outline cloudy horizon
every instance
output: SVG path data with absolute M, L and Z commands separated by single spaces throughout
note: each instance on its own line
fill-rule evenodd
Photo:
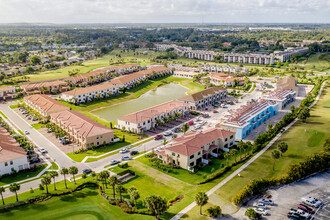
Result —
M 324 0 L 226 0 L 154 0 L 150 1 L 144 0 L 73 0 L 69 1 L 65 0 L 0 0 L 0 23 L 52 23 L 56 24 L 99 23 L 202 23 L 200 22 L 209 23 L 330 23 L 330 1 Z

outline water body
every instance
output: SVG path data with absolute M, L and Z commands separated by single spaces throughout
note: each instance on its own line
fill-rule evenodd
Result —
M 119 117 L 141 110 L 169 101 L 177 99 L 183 97 L 188 90 L 188 89 L 179 85 L 174 83 L 168 84 L 149 91 L 142 95 L 138 98 L 133 100 L 122 103 L 97 110 L 92 112 L 95 115 L 108 121 L 116 121 L 118 117 Z

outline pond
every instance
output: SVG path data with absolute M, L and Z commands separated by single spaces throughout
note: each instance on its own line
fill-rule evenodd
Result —
M 97 110 L 93 111 L 92 113 L 99 117 L 104 119 L 108 121 L 117 121 L 117 118 L 131 113 L 151 107 L 165 102 L 177 99 L 184 96 L 189 89 L 186 88 L 174 83 L 171 83 L 154 89 L 147 92 L 136 99 Z

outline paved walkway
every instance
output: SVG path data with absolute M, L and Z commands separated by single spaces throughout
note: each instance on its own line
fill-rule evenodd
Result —
M 246 163 L 234 172 L 229 176 L 215 186 L 206 193 L 209 196 L 215 192 L 217 190 L 236 176 L 243 170 L 252 163 L 260 156 L 266 151 L 281 137 L 282 133 L 279 133 L 270 143 L 257 154 Z M 181 211 L 170 220 L 177 220 L 179 219 L 185 214 L 197 205 L 193 202 Z M 324 86 L 326 82 L 324 82 L 317 97 L 310 107 L 308 108 L 312 108 L 317 102 L 323 90 Z M 296 119 L 287 126 L 285 127 L 285 131 L 291 127 L 292 125 L 298 121 L 297 117 Z

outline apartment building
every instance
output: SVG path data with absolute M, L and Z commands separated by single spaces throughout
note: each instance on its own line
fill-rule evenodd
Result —
M 188 104 L 178 101 L 171 101 L 162 104 L 145 109 L 134 113 L 123 116 L 118 119 L 118 125 L 120 129 L 123 129 L 138 133 L 144 132 L 156 127 L 158 125 L 156 120 L 161 120 L 165 117 L 169 117 L 171 115 L 175 115 L 175 113 L 179 113 L 183 115 L 187 114 L 189 110 Z
M 25 84 L 20 86 L 24 93 L 28 95 L 35 94 L 39 94 L 44 93 L 42 94 L 54 93 L 63 92 L 69 90 L 70 87 L 68 85 L 65 81 L 59 80 L 54 80 L 56 81 L 41 82 Z
M 134 87 L 140 83 L 140 82 L 150 79 L 148 78 L 152 78 L 169 74 L 173 73 L 171 69 L 163 66 L 159 66 L 161 67 L 156 67 L 140 71 L 130 74 L 122 76 L 117 77 L 110 81 L 110 83 L 119 87 L 120 88 L 125 88 L 129 89 Z
M 279 104 L 275 102 L 263 99 L 257 102 L 250 102 L 245 105 L 243 105 L 239 108 L 235 110 L 228 111 L 228 114 L 223 117 L 222 122 L 217 126 L 222 129 L 230 131 L 236 133 L 235 138 L 240 140 L 243 139 L 252 132 L 252 130 L 259 126 L 269 118 L 277 114 L 279 109 Z
M 50 122 L 54 123 L 63 129 L 68 132 L 69 138 L 78 144 L 83 148 L 87 149 L 93 146 L 99 146 L 105 144 L 113 142 L 114 138 L 114 134 L 112 130 L 105 126 L 99 123 L 76 111 L 70 110 L 60 112 L 51 114 L 50 117 L 51 117 Z
M 227 95 L 227 90 L 222 88 L 217 87 L 213 87 L 194 93 L 190 95 L 187 95 L 179 99 L 178 100 L 183 102 L 189 105 L 189 109 L 194 110 L 201 110 L 207 107 L 223 100 L 226 99 Z
M 240 85 L 238 86 L 244 85 L 245 82 L 243 78 L 239 77 L 234 77 L 234 76 L 223 73 L 213 73 L 208 75 L 209 79 L 210 77 L 210 83 L 216 86 L 220 86 L 221 85 L 225 87 L 231 87 L 235 85 Z
M 288 48 L 283 51 L 274 51 L 274 55 L 277 60 L 281 62 L 285 62 L 289 60 L 290 60 L 291 56 L 300 54 L 304 54 L 310 49 L 307 47 L 297 47 L 295 48 Z
M 198 72 L 194 72 L 178 71 L 176 69 L 173 73 L 174 78 L 175 77 L 182 78 L 192 79 L 199 74 Z
M 249 68 L 236 67 L 232 66 L 212 65 L 205 65 L 201 67 L 203 71 L 203 72 L 216 73 L 220 73 L 222 72 L 235 74 L 240 73 L 249 73 Z
M 0 100 L 6 100 L 15 98 L 17 95 L 16 88 L 14 87 L 4 86 L 6 87 L 0 87 Z
M 216 157 L 217 157 L 219 152 L 224 148 L 230 148 L 234 141 L 234 137 L 235 133 L 228 131 L 215 128 L 200 132 L 191 132 L 173 140 L 173 142 L 161 150 L 155 152 L 158 158 L 162 160 L 164 164 L 172 164 L 176 166 L 179 166 L 184 169 L 191 170 L 196 166 L 201 163 L 208 164 L 208 159 L 210 155 Z
M 296 91 L 297 96 L 298 94 L 299 87 L 297 85 L 297 79 L 292 77 L 283 77 L 285 78 L 281 78 L 277 80 L 276 85 L 276 89 L 283 89 L 287 90 Z
M 42 94 L 34 94 L 36 95 L 32 95 L 24 97 L 24 103 L 31 108 L 38 112 L 43 116 L 45 117 L 50 115 L 50 114 L 67 110 L 71 110 L 69 109 L 71 108 L 57 101 L 46 95 Z
M 85 103 L 91 101 L 96 98 L 103 98 L 108 97 L 119 94 L 119 88 L 116 86 L 107 82 L 105 83 L 91 86 L 82 88 L 76 89 L 62 93 L 61 95 L 61 99 L 68 102 L 77 103 Z
M 125 65 L 113 66 L 102 68 L 100 68 L 92 71 L 88 73 L 75 76 L 66 78 L 65 81 L 69 83 L 72 86 L 85 86 L 101 82 L 107 80 L 111 79 L 112 75 L 116 73 L 122 75 L 126 74 L 131 73 L 140 69 L 141 67 L 140 65 L 136 64 L 129 64 Z
M 269 92 L 268 93 L 264 95 L 264 99 L 267 100 L 269 100 L 278 103 L 279 107 L 279 110 L 281 110 L 285 108 L 286 106 L 287 105 L 295 100 L 296 92 L 295 90 L 287 90 L 281 89 L 283 90 L 276 90 Z
M 15 140 L 5 128 L 1 127 L 0 128 L 0 175 L 9 174 L 13 172 L 14 170 L 19 171 L 30 168 L 30 165 L 28 160 L 27 155 L 24 149 L 20 147 L 19 143 Z

